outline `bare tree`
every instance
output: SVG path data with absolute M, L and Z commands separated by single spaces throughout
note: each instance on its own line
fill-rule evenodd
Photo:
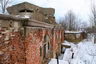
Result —
M 63 29 L 68 30 L 68 21 L 67 23 L 66 19 L 61 18 L 59 21 L 59 25 L 60 24 L 65 28 Z
M 75 15 L 72 11 L 70 11 L 65 15 L 64 19 L 63 17 L 61 21 L 60 19 L 60 23 L 65 29 L 66 30 L 71 30 L 69 31 L 73 30 L 76 30 L 77 28 L 76 29 L 77 25 L 76 19 L 77 19 Z
M 96 26 L 96 5 L 94 0 L 91 0 L 91 15 L 90 20 L 91 26 Z
M 81 21 L 79 28 L 79 30 L 86 31 L 87 27 L 88 29 L 88 23 L 87 25 L 86 21 L 82 22 Z
M 5 13 L 6 9 L 8 5 L 11 0 L 0 0 L 0 7 L 2 11 L 2 13 Z
M 71 11 L 70 10 L 67 17 L 70 19 L 68 19 L 69 23 L 69 30 L 74 30 L 75 22 L 76 18 L 73 12 Z

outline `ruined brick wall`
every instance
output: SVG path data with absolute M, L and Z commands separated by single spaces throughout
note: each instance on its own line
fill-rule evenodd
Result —
M 11 64 L 16 64 L 14 63 L 19 64 L 25 64 L 25 60 L 26 62 L 26 64 L 42 64 L 42 60 L 43 60 L 41 56 L 40 55 L 40 46 L 43 46 L 44 41 L 44 37 L 45 35 L 49 35 L 50 36 L 51 52 L 52 54 L 52 51 L 57 52 L 58 46 L 58 42 L 55 35 L 53 35 L 51 30 L 49 31 L 50 30 L 38 29 L 32 29 L 30 33 L 29 31 L 29 33 L 25 39 L 25 42 L 24 41 L 20 33 L 21 32 L 8 32 L 11 30 L 7 30 L 3 28 L 3 29 L 0 30 L 0 34 L 1 32 L 0 37 L 0 63 L 2 64 L 6 64 L 10 63 Z M 25 55 L 25 51 L 26 49 L 26 53 Z M 50 58 L 53 56 L 48 57 Z M 58 35 L 60 35 L 59 32 Z M 23 44 L 25 43 L 25 45 Z M 26 61 L 25 59 L 26 57 Z M 42 52 L 43 54 L 43 51 Z
M 45 35 L 51 35 L 51 33 L 49 30 L 44 29 L 40 28 L 42 29 L 34 29 L 34 28 L 30 30 L 26 38 L 26 43 L 25 41 L 26 45 L 26 64 L 40 64 L 47 63 L 45 62 L 49 59 L 46 60 L 46 58 L 44 58 L 44 49 L 43 51 L 44 47 L 43 49 L 44 44 L 47 44 L 44 42 L 45 40 L 44 41 L 45 37 L 44 39 Z M 40 49 L 40 48 L 42 48 L 41 52 Z M 47 55 L 49 55 L 48 59 L 50 56 L 50 54 Z M 49 37 L 52 38 L 51 36 Z M 29 29 L 30 29 L 30 28 L 29 27 Z M 51 53 L 51 52 L 50 51 L 50 53 Z
M 25 21 L 21 22 L 23 21 L 7 20 L 0 20 L 0 25 L 1 23 L 0 28 L 0 64 L 48 64 L 48 60 L 49 62 L 51 58 L 55 58 L 56 57 L 56 53 L 59 53 L 60 51 L 61 45 L 60 43 L 64 41 L 63 36 L 64 38 L 64 30 L 51 28 L 36 27 L 28 26 L 23 26 L 23 22 Z M 3 25 L 4 24 L 6 25 Z
M 0 33 L 0 64 L 16 64 L 14 63 L 19 64 L 25 64 L 25 58 L 24 55 L 25 57 L 24 50 L 24 44 L 22 40 L 22 38 L 19 32 L 10 32 L 10 30 L 6 30 L 5 28 L 1 28 Z
M 26 64 L 41 64 L 40 59 L 41 59 L 40 56 L 40 47 L 42 43 L 42 39 L 43 35 L 42 34 L 42 30 L 38 29 L 32 29 L 28 34 L 26 37 L 25 44 L 26 42 L 26 47 L 25 45 L 26 49 Z
M 3 28 L 3 29 L 0 30 L 0 34 L 1 32 L 0 37 L 0 63 L 2 64 L 6 64 L 8 63 L 13 64 L 17 63 L 15 64 L 25 64 L 26 61 L 26 64 L 42 64 L 43 61 L 41 60 L 43 60 L 41 56 L 40 55 L 40 46 L 43 46 L 44 41 L 44 37 L 45 35 L 49 35 L 50 36 L 50 40 L 51 50 L 50 54 L 53 53 L 55 54 L 57 52 L 58 46 L 58 39 L 55 38 L 58 38 L 54 35 L 59 34 L 57 35 L 60 36 L 60 33 L 54 31 L 55 34 L 54 33 L 53 35 L 51 30 L 37 29 L 32 29 L 31 32 L 29 32 L 25 39 L 25 42 L 23 39 L 20 33 L 21 32 L 8 32 L 11 30 L 7 30 Z M 48 58 L 52 58 L 52 54 L 51 56 Z M 26 54 L 25 52 L 26 50 Z M 43 54 L 43 51 L 42 52 Z
M 0 24 L 0 64 L 25 64 L 25 57 L 24 48 L 24 44 L 23 39 L 21 34 L 18 30 L 18 28 L 16 29 L 15 23 L 9 24 L 11 23 L 7 23 L 7 25 L 2 25 L 3 21 L 5 24 L 5 21 L 4 20 L 0 20 L 1 24 L 0 22 L 1 26 Z
M 60 50 L 58 49 L 62 48 L 57 45 L 60 43 L 61 43 L 62 39 L 58 38 L 61 37 L 62 33 L 61 35 L 60 31 L 56 30 L 52 29 L 54 30 L 50 29 L 44 29 L 40 28 L 42 29 L 31 29 L 28 34 L 26 38 L 26 43 L 25 41 L 26 45 L 26 64 L 46 64 L 48 61 L 49 60 L 54 57 L 56 57 L 56 52 L 57 54 L 59 50 L 60 53 Z M 44 57 L 44 48 L 43 48 L 46 43 L 44 39 L 46 38 L 44 38 L 46 35 L 49 36 L 49 41 L 48 41 L 50 45 L 50 48 L 46 55 L 45 59 Z M 42 49 L 42 51 L 40 51 L 40 46 Z
M 64 30 L 62 29 L 57 30 L 59 29 L 55 29 L 53 32 L 53 57 L 56 58 L 56 54 L 60 54 L 61 50 L 61 43 L 65 42 L 64 41 Z

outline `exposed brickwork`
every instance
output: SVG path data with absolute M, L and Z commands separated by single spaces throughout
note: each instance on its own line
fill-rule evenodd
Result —
M 5 28 L 1 28 L 0 33 L 0 63 L 3 64 L 9 64 L 7 63 L 12 64 L 44 64 L 50 60 L 50 58 L 56 57 L 56 53 L 59 53 L 60 51 L 60 49 L 59 44 L 64 40 L 63 37 L 63 31 L 61 30 L 41 28 L 37 29 L 32 28 L 34 29 L 29 28 L 28 29 L 30 29 L 30 33 L 29 31 L 25 38 L 21 36 L 23 35 L 18 31 L 19 32 L 14 32 L 14 30 L 12 30 Z M 48 45 L 46 44 L 48 44 L 49 41 L 50 48 L 48 53 L 47 53 L 45 58 L 43 57 L 44 55 L 44 44 Z M 48 41 L 47 43 L 45 42 L 46 38 L 45 39 L 46 34 L 49 38 L 47 39 Z M 42 54 L 40 54 L 40 46 L 42 49 Z M 25 29 L 27 30 L 27 28 Z M 40 56 L 41 55 L 43 56 Z
M 21 36 L 19 32 L 11 32 L 13 31 L 6 29 L 8 28 L 1 28 L 0 33 L 0 64 L 16 64 L 14 63 L 19 64 L 24 64 L 25 60 L 24 58 L 25 54 L 24 53 L 24 46 Z
M 34 29 L 28 34 L 28 36 L 26 38 L 26 64 L 39 64 L 40 62 L 40 46 L 42 42 L 42 35 L 43 37 L 42 33 L 43 35 L 42 31 L 37 29 L 38 30 Z
M 50 44 L 51 48 L 50 51 L 51 51 L 49 55 L 50 56 L 46 58 L 50 58 L 48 59 L 52 58 L 52 54 L 51 54 L 53 50 L 53 54 L 54 56 L 57 52 L 58 53 L 59 50 L 57 49 L 60 49 L 58 45 L 62 40 L 62 39 L 58 38 L 63 34 L 60 33 L 60 29 L 59 31 L 57 30 L 58 31 L 53 30 L 54 35 L 53 33 L 52 35 L 52 30 L 47 29 L 49 30 L 45 29 L 34 29 L 30 32 L 29 33 L 26 38 L 26 64 L 42 64 L 42 62 L 44 59 L 42 61 L 42 57 L 44 54 L 43 53 L 45 52 L 42 51 L 42 56 L 40 56 L 40 45 L 42 48 L 45 43 L 44 42 L 44 36 L 47 35 L 49 36 L 50 40 Z

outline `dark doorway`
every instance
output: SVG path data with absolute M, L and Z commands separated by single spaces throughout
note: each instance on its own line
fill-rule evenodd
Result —
M 43 50 L 44 54 L 43 58 L 47 57 L 46 56 L 46 44 L 45 44 L 43 49 L 45 50 Z

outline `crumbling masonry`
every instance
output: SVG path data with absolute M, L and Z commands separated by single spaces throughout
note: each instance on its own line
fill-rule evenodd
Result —
M 10 15 L 8 15 L 0 14 L 0 64 L 48 64 L 48 60 L 49 62 L 51 58 L 55 58 L 57 53 L 59 55 L 61 52 L 61 44 L 64 40 L 64 30 L 60 25 L 56 24 L 54 15 L 55 11 L 54 9 L 50 8 L 42 8 L 32 4 L 25 2 L 23 3 L 18 4 L 7 8 L 8 11 Z

